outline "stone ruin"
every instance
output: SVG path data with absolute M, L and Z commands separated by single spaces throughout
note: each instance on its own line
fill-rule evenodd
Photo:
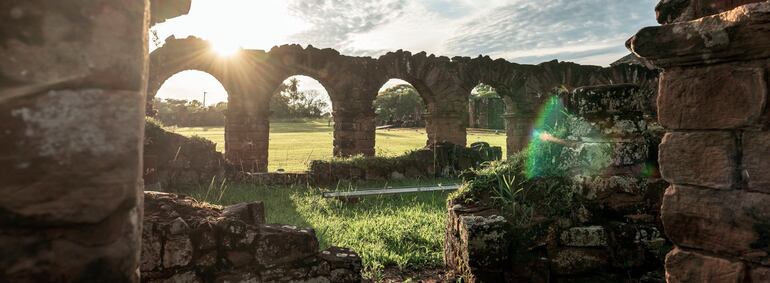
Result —
M 313 229 L 284 225 L 265 225 L 265 212 L 262 203 L 244 203 L 221 208 L 201 203 L 189 197 L 148 191 L 145 195 L 143 230 L 142 235 L 142 258 L 140 267 L 143 282 L 361 282 L 361 260 L 355 252 L 334 246 L 319 252 L 319 244 Z
M 608 153 L 607 166 L 598 174 L 574 173 L 570 181 L 570 190 L 575 191 L 580 203 L 579 209 L 570 215 L 561 216 L 557 219 L 536 219 L 525 228 L 534 235 L 521 238 L 511 224 L 517 219 L 508 219 L 493 205 L 485 201 L 483 196 L 452 199 L 448 204 L 448 220 L 445 238 L 444 258 L 448 268 L 460 275 L 469 282 L 640 282 L 662 282 L 665 248 L 670 245 L 665 238 L 659 215 L 661 200 L 667 184 L 657 173 L 657 146 L 663 134 L 662 129 L 657 124 L 653 105 L 655 93 L 644 93 L 635 85 L 584 86 L 562 96 L 566 110 L 584 120 L 569 138 L 577 145 L 565 147 L 555 158 L 570 168 L 582 168 L 586 162 L 600 162 L 585 154 L 589 151 Z
M 231 57 L 222 57 L 213 52 L 208 42 L 192 37 L 181 39 L 169 37 L 164 45 L 151 53 L 146 111 L 149 116 L 154 115 L 152 101 L 162 84 L 173 75 L 186 70 L 198 70 L 210 74 L 222 83 L 228 94 L 228 107 L 225 125 L 225 157 L 229 162 L 250 172 L 266 172 L 268 159 L 270 98 L 286 78 L 295 75 L 305 75 L 317 79 L 327 91 L 331 99 L 334 124 L 334 156 L 374 155 L 376 125 L 373 104 L 379 89 L 390 79 L 395 78 L 405 80 L 414 86 L 424 100 L 427 110 L 425 116 L 428 139 L 426 145 L 448 142 L 460 146 L 466 146 L 469 100 L 472 89 L 481 83 L 493 86 L 506 103 L 507 152 L 517 152 L 525 146 L 538 109 L 552 89 L 564 87 L 569 89 L 589 85 L 629 83 L 654 91 L 657 86 L 658 71 L 636 64 L 620 64 L 606 68 L 553 61 L 535 65 L 515 64 L 502 59 L 434 56 L 423 52 L 414 54 L 401 50 L 388 53 L 378 58 L 345 56 L 332 49 L 303 48 L 298 45 L 286 45 L 267 50 L 244 50 Z
M 664 70 L 657 84 L 658 71 L 625 64 L 604 68 L 554 62 L 537 65 L 518 65 L 502 60 L 436 57 L 422 53 L 394 52 L 377 59 L 342 56 L 335 51 L 285 46 L 266 52 L 248 50 L 242 54 L 266 63 L 237 69 L 225 60 L 207 61 L 219 69 L 205 71 L 220 79 L 230 95 L 226 159 L 251 164 L 253 171 L 264 170 L 267 158 L 268 112 L 265 105 L 274 87 L 289 75 L 304 74 L 317 78 L 329 91 L 335 106 L 335 151 L 336 155 L 373 154 L 374 143 L 371 102 L 378 88 L 389 78 L 402 78 L 416 87 L 428 104 L 429 143 L 445 141 L 465 146 L 466 101 L 472 87 L 481 82 L 495 87 L 508 103 L 507 128 L 509 152 L 518 151 L 526 144 L 536 108 L 550 89 L 562 85 L 572 88 L 585 85 L 632 83 L 654 90 L 659 84 L 658 119 L 668 132 L 659 148 L 661 176 L 673 185 L 666 190 L 661 211 L 662 229 L 676 247 L 666 258 L 666 279 L 670 282 L 766 282 L 770 280 L 769 220 L 770 116 L 767 105 L 770 3 L 756 0 L 663 0 L 656 9 L 661 26 L 644 28 L 627 43 L 641 60 Z M 141 240 L 142 231 L 142 150 L 145 101 L 166 77 L 212 58 L 179 56 L 203 46 L 192 39 L 170 40 L 148 58 L 148 25 L 188 12 L 190 0 L 150 1 L 102 1 L 6 0 L 0 6 L 0 115 L 0 254 L 0 282 L 135 282 L 139 280 Z M 571 227 L 560 246 L 604 244 L 600 241 L 571 241 Z M 600 230 L 589 227 L 575 231 L 602 236 Z M 190 271 L 189 265 L 173 271 L 173 277 Z M 222 76 L 229 65 L 233 75 Z
M 172 192 L 188 192 L 184 189 L 191 189 L 214 182 L 218 182 L 231 176 L 234 169 L 228 166 L 221 153 L 216 151 L 216 144 L 208 140 L 196 137 L 190 138 L 167 131 L 153 121 L 148 120 L 145 125 L 143 163 L 143 175 L 145 190 Z
M 644 28 L 626 43 L 630 49 L 644 60 L 662 69 L 658 102 L 658 120 L 667 132 L 660 145 L 659 158 L 662 177 L 673 185 L 666 190 L 661 211 L 661 216 L 666 234 L 676 247 L 666 258 L 666 277 L 669 282 L 770 282 L 770 130 L 770 109 L 768 105 L 768 74 L 770 63 L 770 2 L 753 0 L 718 1 L 714 0 L 667 0 L 660 3 L 656 9 L 660 26 Z

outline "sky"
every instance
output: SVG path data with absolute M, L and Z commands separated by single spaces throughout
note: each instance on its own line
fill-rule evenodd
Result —
M 642 27 L 656 25 L 654 11 L 657 0 L 316 0 L 193 0 L 190 13 L 153 27 L 161 41 L 171 35 L 181 38 L 192 35 L 213 41 L 217 46 L 267 50 L 276 45 L 295 43 L 323 48 L 334 48 L 346 55 L 375 57 L 400 49 L 416 52 L 424 51 L 438 55 L 475 57 L 481 54 L 524 64 L 535 64 L 555 59 L 585 64 L 605 66 L 629 53 L 623 43 Z M 202 99 L 203 91 L 207 92 L 207 105 L 226 100 L 226 93 L 216 79 L 201 72 L 187 71 L 171 77 L 159 90 L 158 97 L 173 98 Z M 305 77 L 300 79 L 301 89 L 313 89 L 325 92 L 318 81 Z

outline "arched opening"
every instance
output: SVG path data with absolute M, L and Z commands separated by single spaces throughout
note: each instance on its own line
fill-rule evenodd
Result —
M 170 131 L 189 137 L 196 136 L 204 138 L 216 143 L 216 150 L 223 153 L 225 149 L 225 116 L 228 104 L 228 94 L 224 86 L 213 76 L 205 72 L 193 70 L 187 70 L 175 74 L 163 82 L 153 99 L 153 105 L 156 112 L 155 118 L 159 121 Z
M 317 80 L 311 77 L 302 75 L 297 75 L 286 78 L 274 92 L 270 102 L 270 129 L 268 171 L 306 171 L 311 160 L 327 160 L 332 158 L 333 148 L 333 136 L 334 126 L 332 116 L 332 104 L 331 99 L 325 87 Z
M 373 104 L 375 112 L 375 119 L 377 124 L 375 154 L 381 156 L 396 156 L 412 150 L 425 147 L 427 138 L 424 115 L 427 111 L 427 104 L 418 91 L 411 83 L 400 79 L 391 79 L 381 87 Z
M 483 83 L 479 83 L 470 93 L 468 107 L 468 119 L 467 140 L 468 146 L 472 146 L 476 143 L 486 143 L 492 146 L 498 146 L 502 148 L 502 156 L 506 156 L 506 141 L 505 120 L 506 106 L 505 102 L 493 86 Z

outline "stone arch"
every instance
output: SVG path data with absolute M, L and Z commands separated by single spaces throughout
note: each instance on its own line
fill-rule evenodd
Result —
M 428 134 L 428 146 L 438 143 L 447 142 L 462 146 L 466 145 L 467 108 L 469 92 L 473 86 L 463 81 L 462 62 L 453 60 L 443 56 L 427 55 L 424 51 L 413 55 L 407 51 L 400 50 L 395 52 L 388 53 L 380 57 L 378 61 L 383 74 L 381 78 L 381 85 L 389 78 L 398 78 L 408 82 L 414 86 L 425 100 L 428 112 L 424 115 L 426 123 L 426 130 Z
M 228 93 L 228 107 L 225 126 L 225 157 L 232 164 L 245 171 L 265 171 L 267 164 L 267 147 L 269 131 L 267 117 L 268 97 L 260 94 L 259 88 L 265 81 L 257 75 L 266 68 L 263 64 L 264 52 L 254 51 L 244 51 L 229 57 L 220 56 L 213 51 L 209 42 L 195 37 L 180 39 L 169 37 L 164 45 L 151 53 L 147 88 L 146 111 L 147 115 L 154 116 L 152 101 L 161 85 L 173 75 L 186 70 L 196 70 L 209 74 L 218 80 Z

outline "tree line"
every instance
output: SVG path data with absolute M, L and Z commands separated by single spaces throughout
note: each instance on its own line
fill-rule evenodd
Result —
M 171 99 L 162 99 L 156 98 L 154 104 L 157 110 L 157 118 L 165 125 L 183 127 L 209 127 L 224 126 L 227 109 L 227 102 L 221 102 L 214 105 L 204 106 L 199 100 Z M 315 90 L 300 91 L 298 79 L 292 78 L 281 85 L 270 100 L 271 118 L 278 119 L 315 119 L 322 118 L 328 115 L 328 105 L 322 98 L 322 94 Z
M 378 125 L 392 125 L 398 127 L 421 127 L 425 125 L 422 116 L 425 110 L 425 104 L 415 88 L 408 84 L 401 84 L 387 88 L 379 93 L 373 105 Z M 157 110 L 157 118 L 165 125 L 183 127 L 205 127 L 224 126 L 227 107 L 227 102 L 221 102 L 214 105 L 204 106 L 199 100 L 171 99 L 162 99 L 156 98 L 154 104 Z M 322 98 L 322 94 L 315 90 L 299 91 L 299 80 L 292 78 L 281 85 L 270 101 L 271 119 L 316 119 L 329 117 L 329 105 Z

